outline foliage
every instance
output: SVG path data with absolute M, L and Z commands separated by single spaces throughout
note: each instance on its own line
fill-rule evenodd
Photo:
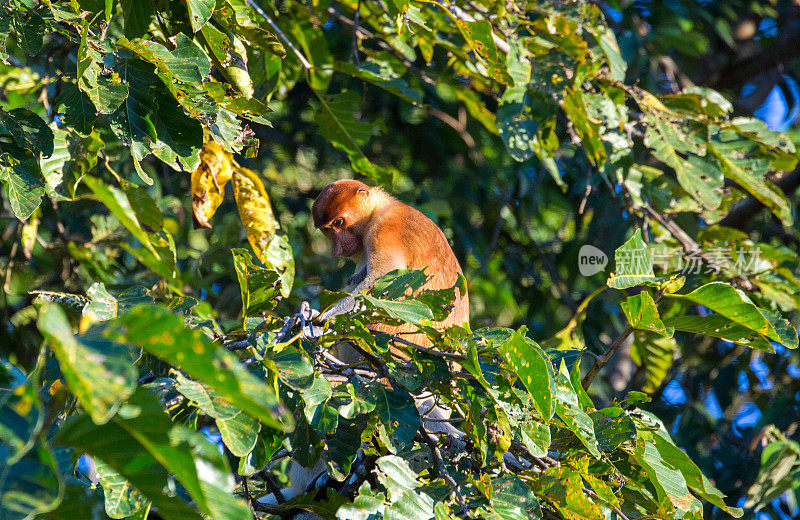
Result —
M 706 77 L 696 65 L 710 36 L 735 46 L 734 15 L 706 2 L 673 8 L 622 2 L 473 2 L 401 1 L 281 2 L 245 0 L 146 1 L 0 1 L 0 162 L 4 322 L 0 404 L 0 509 L 7 518 L 248 518 L 308 511 L 326 519 L 407 518 L 717 518 L 792 507 L 797 487 L 796 382 L 787 376 L 797 347 L 798 263 L 791 183 L 797 171 L 796 133 L 779 134 L 719 91 L 745 83 Z M 321 310 L 338 301 L 347 270 L 321 259 L 325 244 L 308 219 L 310 200 L 326 182 L 352 172 L 416 204 L 445 230 L 464 266 L 472 303 L 472 327 L 434 328 L 453 300 L 454 289 L 419 292 L 424 273 L 395 271 L 357 298 L 355 310 L 318 328 L 307 303 Z M 744 386 L 750 399 L 774 413 L 762 420 L 760 461 L 732 479 L 719 452 L 748 443 L 726 438 L 736 423 L 698 403 L 712 395 L 738 414 L 739 366 L 764 359 L 776 366 L 774 396 L 760 380 Z M 289 465 L 313 466 L 321 456 L 327 465 L 327 485 L 274 507 L 256 500 L 287 483 Z M 452 412 L 450 422 L 464 434 L 429 434 L 413 396 L 429 393 Z M 431 349 L 368 330 L 373 323 L 412 324 L 431 339 Z M 614 254 L 614 272 L 588 271 L 580 246 L 592 243 Z M 679 417 L 663 396 L 680 379 L 699 398 Z M 794 7 L 733 2 L 761 19 L 792 19 Z M 640 367 L 621 387 L 605 368 L 626 358 Z M 336 359 L 334 346 L 352 343 L 364 359 L 352 367 Z M 653 81 L 648 59 L 665 69 L 666 81 Z M 761 206 L 767 216 L 747 228 Z

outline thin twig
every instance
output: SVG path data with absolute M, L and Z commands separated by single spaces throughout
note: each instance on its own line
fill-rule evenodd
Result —
M 224 347 L 230 351 L 234 351 L 241 350 L 245 349 L 251 346 L 249 339 L 244 339 L 246 340 L 236 341 L 224 344 Z
M 354 58 L 357 68 L 361 68 L 358 46 L 358 36 L 360 17 L 360 12 L 361 8 L 362 0 L 358 0 L 354 16 L 353 22 L 353 31 L 352 38 L 353 54 Z
M 406 58 L 390 45 L 370 31 L 366 29 L 360 24 L 356 29 L 354 21 L 344 16 L 331 6 L 327 10 L 328 14 L 332 16 L 341 23 L 355 28 L 354 30 L 364 38 L 372 40 L 377 46 L 390 53 L 404 64 L 410 71 L 414 73 L 427 84 L 435 87 L 439 83 L 426 73 L 413 65 L 413 63 Z
M 610 359 L 622 345 L 626 339 L 630 336 L 634 329 L 628 324 L 625 329 L 601 358 L 594 363 L 581 382 L 584 389 L 587 389 L 601 369 L 607 364 Z
M 414 348 L 430 355 L 459 360 L 466 360 L 465 356 L 459 354 L 446 352 L 430 348 L 427 348 L 409 341 L 401 338 L 397 335 L 391 335 L 392 339 L 400 343 Z
M 458 120 L 443 111 L 430 107 L 428 113 L 439 119 L 457 132 L 459 136 L 469 149 L 473 161 L 479 166 L 484 166 L 488 165 L 488 161 L 480 150 L 471 134 L 467 131 L 466 120 Z M 459 110 L 463 110 L 462 106 Z
M 278 35 L 294 53 L 304 67 L 309 70 L 313 69 L 313 66 L 288 38 L 283 32 L 267 14 L 254 0 L 247 0 L 249 5 L 268 22 Z
M 583 492 L 598 500 L 605 502 L 597 493 L 590 489 L 586 487 L 582 487 Z M 616 512 L 622 520 L 629 520 L 629 518 L 617 507 L 611 504 L 607 504 L 610 505 L 612 510 Z
M 622 333 L 613 343 L 606 353 L 595 361 L 582 381 L 582 388 L 587 389 L 601 369 L 604 368 L 610 359 L 623 344 L 632 333 L 634 330 L 632 326 L 628 324 Z M 654 303 L 656 303 L 660 300 L 664 293 L 663 289 L 658 291 L 653 298 Z
M 457 483 L 447 469 L 441 451 L 436 442 L 421 425 L 417 433 L 422 440 L 428 447 L 431 453 L 436 460 L 439 473 L 448 485 L 450 486 L 458 501 L 461 509 L 461 513 L 471 518 L 471 516 L 464 498 Z

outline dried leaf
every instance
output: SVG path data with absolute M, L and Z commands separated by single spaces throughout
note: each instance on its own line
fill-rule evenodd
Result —
M 212 217 L 224 198 L 224 185 L 230 180 L 232 173 L 232 155 L 211 139 L 204 144 L 200 156 L 201 164 L 191 175 L 192 200 L 195 228 L 203 227 L 212 228 L 208 221 Z
M 261 180 L 254 172 L 246 168 L 236 166 L 233 170 L 232 181 L 236 201 L 240 217 L 245 228 L 249 242 L 259 260 L 267 265 L 267 252 L 271 237 L 279 227 L 275 218 L 270 204 L 269 197 Z

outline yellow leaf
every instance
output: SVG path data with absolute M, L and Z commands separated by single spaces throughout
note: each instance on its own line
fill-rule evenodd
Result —
M 267 252 L 270 240 L 278 227 L 270 204 L 269 197 L 261 180 L 256 174 L 249 169 L 237 166 L 233 169 L 232 182 L 236 201 L 240 217 L 246 231 L 247 237 L 258 259 L 266 265 L 272 265 L 267 259 Z
M 204 145 L 200 155 L 201 163 L 191 176 L 192 202 L 195 228 L 203 227 L 212 228 L 208 221 L 212 217 L 224 198 L 224 185 L 231 179 L 233 158 L 231 154 L 225 150 L 213 140 L 209 140 Z
M 28 220 L 29 221 L 22 226 L 21 240 L 23 248 L 23 253 L 26 259 L 31 259 L 32 251 L 36 241 L 38 229 L 40 221 L 40 210 L 38 207 Z

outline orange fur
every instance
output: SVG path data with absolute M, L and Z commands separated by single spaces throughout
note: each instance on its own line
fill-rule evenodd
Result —
M 395 269 L 425 269 L 429 277 L 422 289 L 445 289 L 454 286 L 462 270 L 442 231 L 426 216 L 414 208 L 402 203 L 379 188 L 370 187 L 356 180 L 340 180 L 328 185 L 314 202 L 312 210 L 315 226 L 323 231 L 332 243 L 332 256 L 346 256 L 360 259 L 354 278 L 364 278 L 346 288 L 354 294 L 369 288 L 375 280 Z M 461 325 L 469 321 L 469 309 L 468 294 L 459 295 L 449 316 L 438 324 L 439 329 L 454 324 Z M 430 342 L 424 334 L 407 334 L 416 329 L 412 326 L 393 327 L 380 325 L 374 326 L 375 330 L 391 333 L 418 344 L 429 346 Z

